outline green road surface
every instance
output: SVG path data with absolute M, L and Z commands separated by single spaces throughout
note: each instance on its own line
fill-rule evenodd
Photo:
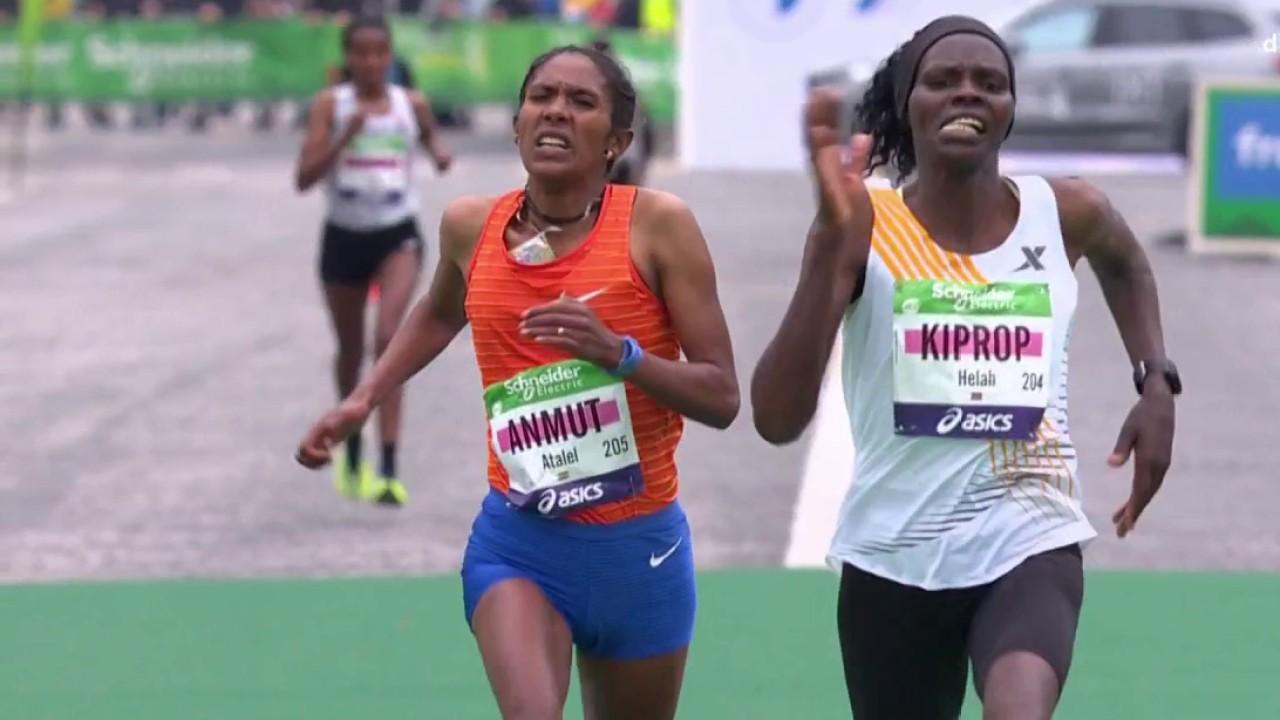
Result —
M 456 720 L 497 717 L 470 634 L 464 624 L 457 575 L 436 578 L 323 581 L 168 582 L 15 586 L 0 587 L 0 718 L 12 720 L 74 720 L 412 718 Z M 1070 683 L 1058 717 L 1083 720 L 1275 720 L 1280 714 L 1280 575 L 1094 572 L 1089 575 L 1082 629 Z M 814 571 L 713 571 L 701 574 L 699 622 L 679 718 L 777 718 L 788 720 L 848 717 L 834 629 L 835 575 Z M 567 717 L 581 717 L 573 689 Z M 981 716 L 972 701 L 964 717 Z

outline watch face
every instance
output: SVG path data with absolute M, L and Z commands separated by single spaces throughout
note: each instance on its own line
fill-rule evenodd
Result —
M 1134 381 L 1138 394 L 1142 393 L 1145 381 L 1151 372 L 1158 370 L 1162 373 L 1172 393 L 1176 395 L 1182 392 L 1182 384 L 1176 366 L 1172 361 L 1166 360 L 1157 367 L 1153 367 L 1145 361 L 1139 361 L 1135 367 L 1134 376 Z
M 1174 394 L 1181 394 L 1182 390 L 1182 384 L 1179 373 L 1176 366 L 1172 361 L 1168 361 L 1165 371 L 1166 380 Z

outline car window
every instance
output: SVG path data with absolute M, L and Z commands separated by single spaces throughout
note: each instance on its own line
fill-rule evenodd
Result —
M 1227 11 L 1207 9 L 1188 10 L 1193 35 L 1197 40 L 1208 41 L 1252 37 L 1253 31 L 1249 22 L 1236 14 Z
M 1188 42 L 1191 38 L 1185 13 L 1173 8 L 1150 5 L 1119 5 L 1105 8 L 1100 17 L 1096 45 L 1102 47 L 1157 45 L 1179 44 Z
M 1015 45 L 1023 52 L 1031 54 L 1087 49 L 1093 37 L 1097 23 L 1097 12 L 1094 8 L 1083 7 L 1055 10 L 1033 16 L 1016 26 L 1011 34 Z

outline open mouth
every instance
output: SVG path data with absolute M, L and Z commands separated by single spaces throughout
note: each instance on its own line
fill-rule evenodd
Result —
M 941 133 L 956 137 L 978 137 L 984 135 L 987 129 L 986 123 L 977 117 L 969 115 L 963 115 L 952 118 L 941 127 Z
M 564 134 L 552 131 L 546 131 L 535 136 L 535 148 L 542 149 L 563 150 L 567 150 L 571 148 L 571 143 L 568 137 Z

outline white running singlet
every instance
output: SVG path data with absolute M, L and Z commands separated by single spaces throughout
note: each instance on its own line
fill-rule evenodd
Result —
M 393 226 L 414 215 L 417 209 L 416 189 L 413 180 L 413 159 L 421 133 L 408 93 L 399 86 L 389 85 L 387 89 L 390 105 L 388 113 L 368 116 L 361 131 L 342 152 L 329 176 L 327 188 L 327 221 L 345 229 L 357 231 L 371 231 Z M 334 87 L 334 116 L 332 142 L 341 137 L 358 108 L 354 84 L 344 83 Z
M 843 562 L 897 582 L 929 589 L 968 587 L 996 580 L 1031 555 L 1097 536 L 1084 513 L 1075 450 L 1070 438 L 1067 408 L 1067 344 L 1077 300 L 1077 283 L 1065 250 L 1056 198 L 1050 184 L 1040 176 L 1013 177 L 1022 204 L 1012 234 L 996 249 L 972 256 L 949 252 L 934 243 L 895 189 L 871 188 L 876 217 L 863 292 L 844 318 L 842 378 L 856 453 L 854 480 L 843 502 L 827 563 L 836 570 Z

